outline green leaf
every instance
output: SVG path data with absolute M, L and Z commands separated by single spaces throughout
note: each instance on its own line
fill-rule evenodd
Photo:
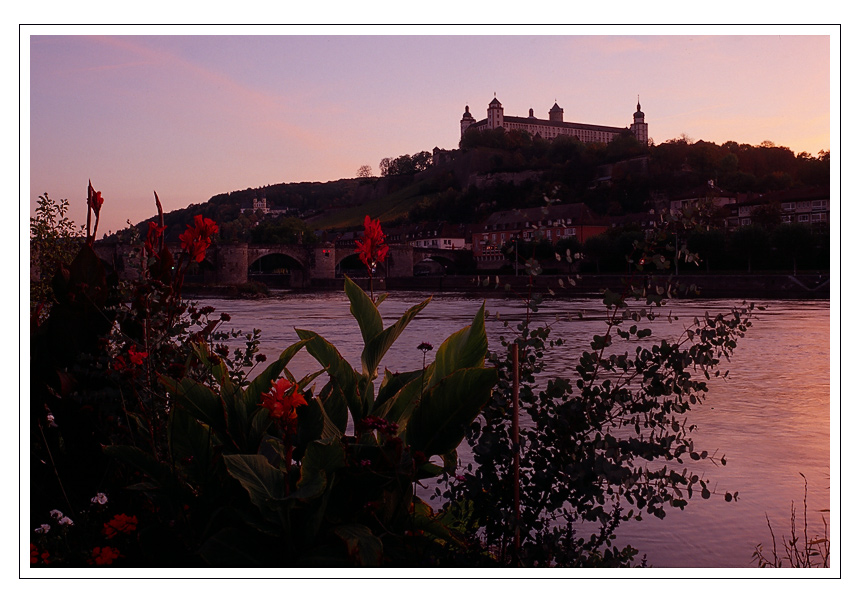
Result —
M 228 473 L 237 480 L 248 493 L 252 502 L 262 513 L 265 518 L 274 521 L 278 521 L 278 516 L 269 505 L 269 501 L 282 500 L 285 496 L 285 485 L 284 474 L 270 465 L 265 456 L 257 454 L 234 454 L 223 456 Z
M 155 459 L 153 456 L 134 446 L 118 445 L 120 446 L 106 446 L 104 449 L 105 453 L 118 459 L 137 469 L 153 479 L 160 487 L 165 487 L 169 485 L 173 482 L 171 471 L 167 465 Z
M 272 562 L 261 553 L 262 548 L 250 539 L 246 531 L 231 527 L 223 529 L 206 540 L 197 553 L 212 567 L 245 567 L 256 568 L 265 567 Z
M 483 303 L 475 316 L 471 325 L 460 330 L 448 337 L 438 348 L 433 369 L 429 382 L 427 387 L 432 387 L 438 383 L 447 376 L 460 369 L 483 367 L 488 345 L 485 329 L 484 320 L 485 309 Z
M 335 346 L 316 333 L 300 329 L 295 329 L 301 340 L 306 340 L 306 348 L 309 354 L 316 359 L 329 375 L 335 387 L 339 389 L 346 404 L 356 421 L 364 418 L 366 413 L 364 405 L 364 392 L 359 392 L 359 376 L 349 363 L 343 358 Z
M 398 321 L 383 331 L 379 333 L 369 342 L 365 341 L 365 347 L 361 355 L 362 365 L 362 370 L 365 375 L 374 376 L 383 357 L 388 350 L 413 318 L 430 302 L 431 297 L 408 309 Z
M 226 428 L 226 420 L 222 403 L 220 397 L 208 387 L 192 379 L 183 378 L 180 382 L 163 375 L 158 378 L 166 389 L 174 398 L 177 404 L 181 406 L 193 416 L 199 420 L 213 427 L 217 433 L 223 433 Z
M 227 367 L 223 360 L 219 357 L 211 355 L 208 346 L 203 342 L 190 343 L 192 352 L 203 366 L 204 370 L 208 371 L 218 382 L 221 388 L 221 395 L 231 399 L 235 395 L 236 388 L 231 379 Z M 215 361 L 211 360 L 214 356 Z
M 373 408 L 369 410 L 369 414 L 375 414 L 380 417 L 384 418 L 384 412 L 379 414 L 378 410 L 382 407 L 406 385 L 427 371 L 419 370 L 401 373 L 392 373 L 386 369 Z
M 423 385 L 421 371 L 417 371 L 417 375 L 392 395 L 383 403 L 379 404 L 374 410 L 374 414 L 392 423 L 396 423 L 399 427 L 399 431 L 402 431 L 408 423 L 409 418 L 416 407 L 420 398 Z
M 346 277 L 344 289 L 350 302 L 350 313 L 355 317 L 361 332 L 365 346 L 377 336 L 383 330 L 383 321 L 376 305 L 360 286 L 356 284 L 348 277 Z
M 171 409 L 168 427 L 168 440 L 172 457 L 177 461 L 177 465 L 185 469 L 191 479 L 197 483 L 201 483 L 205 480 L 210 461 L 214 456 L 210 434 L 211 427 L 202 425 L 190 414 L 177 405 Z
M 456 448 L 463 438 L 467 429 L 489 398 L 493 387 L 497 381 L 497 370 L 490 368 L 465 368 L 457 371 L 442 380 L 426 392 L 423 400 L 413 411 L 406 428 L 406 443 L 415 449 L 423 451 L 428 457 L 435 454 L 444 455 Z
M 328 481 L 328 476 L 333 474 L 338 469 L 345 466 L 345 455 L 343 447 L 338 438 L 330 438 L 326 440 L 317 440 L 309 444 L 302 459 L 301 475 L 297 485 L 297 491 L 291 494 L 289 498 L 296 498 L 307 500 L 321 496 L 325 491 Z
M 383 542 L 373 534 L 367 526 L 360 524 L 345 524 L 336 527 L 333 531 L 346 544 L 349 557 L 356 565 L 364 567 L 377 567 L 382 563 Z
M 302 477 L 299 481 L 300 486 L 304 477 L 304 470 L 313 471 L 322 470 L 329 474 L 346 465 L 344 449 L 342 444 L 339 438 L 329 438 L 325 440 L 318 440 L 309 444 L 302 460 Z

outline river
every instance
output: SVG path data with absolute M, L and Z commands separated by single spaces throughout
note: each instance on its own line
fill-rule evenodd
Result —
M 696 448 L 727 459 L 727 466 L 715 466 L 704 460 L 697 465 L 713 491 L 739 492 L 738 501 L 729 503 L 715 496 L 706 501 L 696 496 L 685 510 L 670 509 L 663 521 L 649 516 L 643 522 L 629 522 L 618 529 L 618 544 L 631 544 L 645 554 L 650 566 L 668 568 L 756 568 L 752 555 L 758 543 L 772 549 L 766 514 L 774 528 L 780 553 L 782 535 L 788 536 L 791 504 L 796 503 L 800 530 L 803 524 L 804 474 L 808 480 L 809 533 L 822 534 L 822 514 L 830 524 L 830 507 L 831 427 L 840 414 L 838 404 L 831 405 L 830 358 L 830 301 L 767 300 L 731 360 L 729 380 L 712 379 L 705 403 L 691 411 L 689 422 L 697 424 Z M 343 292 L 305 293 L 284 292 L 262 300 L 206 300 L 233 317 L 228 326 L 248 332 L 255 328 L 262 329 L 262 351 L 272 360 L 286 347 L 297 340 L 294 327 L 316 331 L 335 345 L 353 366 L 360 366 L 361 339 Z M 394 372 L 420 367 L 422 359 L 416 345 L 426 340 L 436 349 L 448 335 L 469 324 L 483 300 L 491 316 L 486 325 L 491 348 L 499 348 L 499 336 L 506 331 L 505 320 L 518 321 L 525 313 L 517 298 L 437 293 L 388 353 L 382 364 Z M 548 299 L 533 320 L 552 325 L 553 335 L 565 339 L 566 345 L 547 359 L 547 374 L 569 375 L 575 358 L 600 330 L 605 313 L 600 299 Z M 727 310 L 741 300 L 677 300 L 659 311 L 681 317 L 680 321 L 659 320 L 652 326 L 654 337 L 667 337 L 688 325 L 692 317 Z M 426 297 L 418 292 L 392 292 L 380 308 L 386 327 L 405 310 Z M 288 367 L 299 377 L 320 368 L 304 351 Z

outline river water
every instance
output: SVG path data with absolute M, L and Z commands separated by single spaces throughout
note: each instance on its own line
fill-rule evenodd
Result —
M 830 361 L 830 301 L 767 301 L 726 368 L 730 368 L 729 380 L 711 380 L 706 402 L 689 413 L 689 422 L 699 426 L 694 438 L 696 448 L 727 459 L 726 467 L 702 461 L 696 466 L 715 492 L 739 492 L 739 501 L 728 503 L 716 495 L 705 501 L 696 495 L 685 510 L 669 509 L 663 521 L 650 516 L 641 522 L 629 522 L 619 528 L 617 544 L 631 544 L 646 555 L 649 566 L 669 568 L 756 568 L 751 556 L 759 542 L 770 552 L 772 545 L 766 515 L 773 526 L 779 553 L 783 534 L 789 536 L 791 502 L 797 507 L 799 530 L 803 525 L 804 474 L 808 481 L 809 533 L 823 534 L 822 515 L 830 524 L 830 498 L 831 418 L 838 419 L 839 404 L 831 404 Z M 254 327 L 262 330 L 263 351 L 271 361 L 286 347 L 297 340 L 294 327 L 315 331 L 333 343 L 353 366 L 360 366 L 361 338 L 343 292 L 307 293 L 286 292 L 261 300 L 206 300 L 232 316 L 229 326 L 249 333 Z M 416 345 L 425 341 L 437 348 L 448 335 L 468 325 L 483 301 L 491 315 L 486 325 L 491 348 L 499 348 L 499 336 L 524 315 L 523 303 L 515 298 L 437 293 L 390 350 L 382 364 L 395 372 L 421 367 L 422 356 Z M 547 359 L 547 375 L 570 375 L 575 359 L 601 329 L 605 311 L 600 299 L 549 299 L 542 305 L 534 324 L 551 323 L 553 335 L 567 342 Z M 665 317 L 669 311 L 682 320 L 670 323 L 666 317 L 654 323 L 652 339 L 667 338 L 690 324 L 692 317 L 729 310 L 741 300 L 678 300 L 659 310 Z M 408 308 L 427 297 L 416 292 L 393 292 L 380 308 L 386 327 Z M 304 351 L 288 366 L 296 377 L 320 369 Z

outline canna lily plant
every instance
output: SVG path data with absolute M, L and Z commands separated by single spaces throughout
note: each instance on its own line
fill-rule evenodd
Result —
M 329 341 L 313 331 L 295 329 L 299 339 L 246 386 L 236 385 L 225 365 L 203 342 L 193 342 L 190 363 L 210 376 L 206 379 L 159 377 L 171 401 L 168 434 L 172 460 L 159 462 L 134 447 L 111 446 L 107 451 L 131 464 L 164 492 L 183 493 L 185 504 L 207 492 L 216 499 L 201 506 L 212 512 L 197 546 L 202 559 L 212 565 L 237 565 L 236 558 L 267 564 L 292 565 L 298 563 L 376 565 L 414 560 L 445 551 L 465 549 L 465 539 L 444 514 L 436 513 L 415 492 L 417 482 L 440 475 L 456 461 L 456 449 L 497 383 L 496 369 L 483 366 L 487 348 L 483 306 L 471 322 L 440 345 L 432 362 L 405 373 L 378 372 L 385 354 L 430 298 L 408 309 L 397 321 L 385 328 L 376 302 L 349 278 L 344 288 L 364 343 L 360 367 L 352 367 Z M 286 366 L 302 348 L 320 363 L 321 370 L 297 380 Z M 220 507 L 224 500 L 237 501 L 236 487 L 244 491 L 249 508 Z M 317 393 L 313 382 L 328 377 Z M 226 517 L 242 518 L 242 527 Z

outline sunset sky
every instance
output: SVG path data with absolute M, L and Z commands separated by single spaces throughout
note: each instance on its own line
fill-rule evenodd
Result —
M 369 164 L 377 176 L 380 158 L 458 146 L 460 119 L 467 103 L 476 120 L 486 117 L 487 104 L 496 94 L 507 115 L 527 116 L 530 108 L 542 119 L 557 101 L 567 121 L 629 127 L 639 97 L 655 145 L 682 135 L 721 144 L 728 140 L 756 145 L 764 141 L 814 154 L 831 146 L 831 122 L 840 116 L 830 92 L 839 72 L 831 75 L 831 61 L 839 51 L 828 34 L 839 32 L 833 27 L 749 28 L 662 28 L 659 35 L 618 35 L 643 31 L 632 28 L 492 28 L 476 31 L 499 35 L 425 35 L 460 30 L 396 28 L 390 31 L 405 35 L 378 35 L 379 30 L 322 28 L 183 28 L 183 34 L 211 33 L 252 35 L 122 35 L 164 32 L 160 29 L 34 27 L 22 32 L 22 173 L 29 158 L 29 189 L 22 187 L 32 210 L 40 193 L 71 200 L 74 220 L 84 222 L 87 179 L 105 196 L 101 233 L 154 215 L 153 190 L 157 191 L 166 211 L 205 201 L 219 193 L 286 182 L 325 181 L 354 177 L 360 165 Z

